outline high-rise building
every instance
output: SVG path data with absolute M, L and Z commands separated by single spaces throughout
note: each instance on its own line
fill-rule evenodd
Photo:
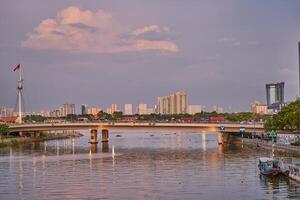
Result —
M 274 83 L 266 84 L 266 90 L 267 106 L 272 109 L 276 112 L 280 110 L 281 105 L 284 104 L 284 82 L 277 82 L 279 83 Z
M 3 106 L 1 107 L 0 108 L 0 117 L 9 117 L 14 116 L 14 109 L 12 108 L 7 107 Z
M 154 109 L 152 108 L 147 108 L 147 114 L 149 115 L 155 113 Z
M 97 115 L 101 110 L 101 108 L 95 107 L 87 107 L 86 110 L 86 114 L 93 115 Z
M 148 104 L 139 104 L 137 108 L 137 113 L 140 115 L 147 115 L 148 114 L 147 105 Z
M 82 104 L 81 107 L 81 114 L 84 115 L 86 114 L 91 115 L 97 115 L 101 110 L 101 108 L 96 107 L 92 107 L 85 104 Z
M 184 92 L 177 92 L 174 94 L 170 94 L 172 95 L 159 97 L 157 98 L 156 111 L 156 112 L 160 114 L 183 114 L 187 113 L 188 109 L 188 98 L 186 93 Z
M 188 108 L 188 114 L 193 115 L 197 113 L 203 112 L 202 111 L 202 106 L 200 105 L 189 105 Z
M 133 113 L 132 104 L 125 104 L 124 107 L 124 115 L 133 115 Z
M 224 111 L 222 107 L 217 106 L 213 106 L 213 107 L 212 111 L 218 113 L 223 113 Z
M 263 115 L 266 114 L 272 114 L 272 110 L 268 109 L 268 106 L 265 104 L 258 101 L 253 102 L 250 106 L 251 112 L 254 113 Z
M 114 112 L 118 112 L 119 110 L 118 109 L 118 105 L 117 104 L 113 104 L 111 105 L 111 109 L 112 115 Z
M 176 92 L 175 94 L 176 98 L 175 96 L 176 103 L 175 101 L 176 108 L 175 113 L 178 114 L 186 114 L 187 112 L 188 106 L 187 108 L 188 104 L 187 95 L 185 92 Z
M 113 110 L 109 107 L 110 108 L 107 108 L 106 112 L 109 114 L 113 114 L 112 111 Z
M 62 107 L 61 105 L 59 109 L 60 115 L 61 116 L 63 117 L 68 115 L 71 114 L 75 114 L 75 104 L 66 103 L 62 105 Z
M 81 114 L 83 115 L 87 114 L 87 107 L 89 107 L 85 104 L 82 104 L 81 107 Z

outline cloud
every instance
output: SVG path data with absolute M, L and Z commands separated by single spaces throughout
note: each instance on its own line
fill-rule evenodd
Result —
M 169 27 L 160 27 L 157 25 L 149 25 L 133 30 L 128 30 L 117 22 L 110 13 L 100 10 L 94 12 L 89 10 L 82 10 L 77 7 L 71 6 L 59 12 L 56 17 L 43 20 L 34 30 L 34 31 L 28 34 L 26 40 L 22 42 L 21 46 L 23 47 L 35 49 L 59 49 L 82 52 L 105 53 L 139 52 L 150 50 L 163 52 L 174 53 L 180 51 L 174 42 L 164 39 L 158 39 L 160 38 L 153 40 L 139 38 L 138 36 L 148 33 L 159 35 L 159 34 L 169 32 Z M 124 35 L 130 36 L 125 38 Z
M 135 29 L 132 33 L 133 35 L 138 36 L 142 34 L 148 33 L 151 32 L 158 33 L 165 32 L 169 32 L 170 29 L 168 27 L 164 27 L 160 28 L 159 26 L 155 25 L 151 25 L 149 26 L 143 26 L 145 27 Z

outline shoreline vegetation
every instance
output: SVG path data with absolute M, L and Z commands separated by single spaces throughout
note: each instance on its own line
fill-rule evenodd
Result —
M 242 138 L 237 136 L 233 136 L 235 140 L 233 141 L 236 143 L 245 145 L 250 146 L 254 149 L 259 150 L 263 150 L 267 152 L 269 151 L 271 155 L 271 153 L 273 148 L 274 148 L 274 151 L 278 153 L 281 156 L 291 156 L 295 157 L 300 158 L 300 147 L 298 146 L 289 145 L 274 143 L 274 147 L 272 141 L 266 141 L 258 139 Z
M 41 142 L 51 140 L 59 140 L 63 139 L 74 138 L 83 136 L 84 135 L 77 131 L 65 131 L 57 133 L 43 131 L 41 132 L 40 132 L 39 136 L 35 137 L 27 136 L 23 137 L 13 136 L 1 136 L 0 139 L 0 149 L 3 148 L 8 147 L 12 147 L 16 148 L 23 144 L 28 143 L 37 142 Z

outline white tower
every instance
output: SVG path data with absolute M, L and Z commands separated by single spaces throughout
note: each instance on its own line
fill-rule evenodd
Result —
M 18 97 L 18 123 L 22 124 L 22 110 L 23 94 L 23 82 L 24 80 L 22 78 L 22 72 L 20 64 L 19 64 L 14 68 L 13 72 L 14 71 L 18 70 L 19 72 L 19 78 L 17 87 Z

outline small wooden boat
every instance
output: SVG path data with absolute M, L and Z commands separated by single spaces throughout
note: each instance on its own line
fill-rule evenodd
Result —
M 290 172 L 289 166 L 292 162 L 292 159 L 287 157 L 280 157 L 282 158 L 278 158 L 279 162 L 279 173 L 286 176 L 289 176 L 289 170 Z
M 299 182 L 300 182 L 300 164 L 290 164 L 289 167 L 289 176 L 290 178 L 295 180 Z
M 278 160 L 277 160 L 273 158 L 265 157 L 263 157 L 259 159 L 258 169 L 259 167 L 260 172 L 262 175 L 271 176 L 275 176 L 279 175 L 280 171 L 279 164 Z

